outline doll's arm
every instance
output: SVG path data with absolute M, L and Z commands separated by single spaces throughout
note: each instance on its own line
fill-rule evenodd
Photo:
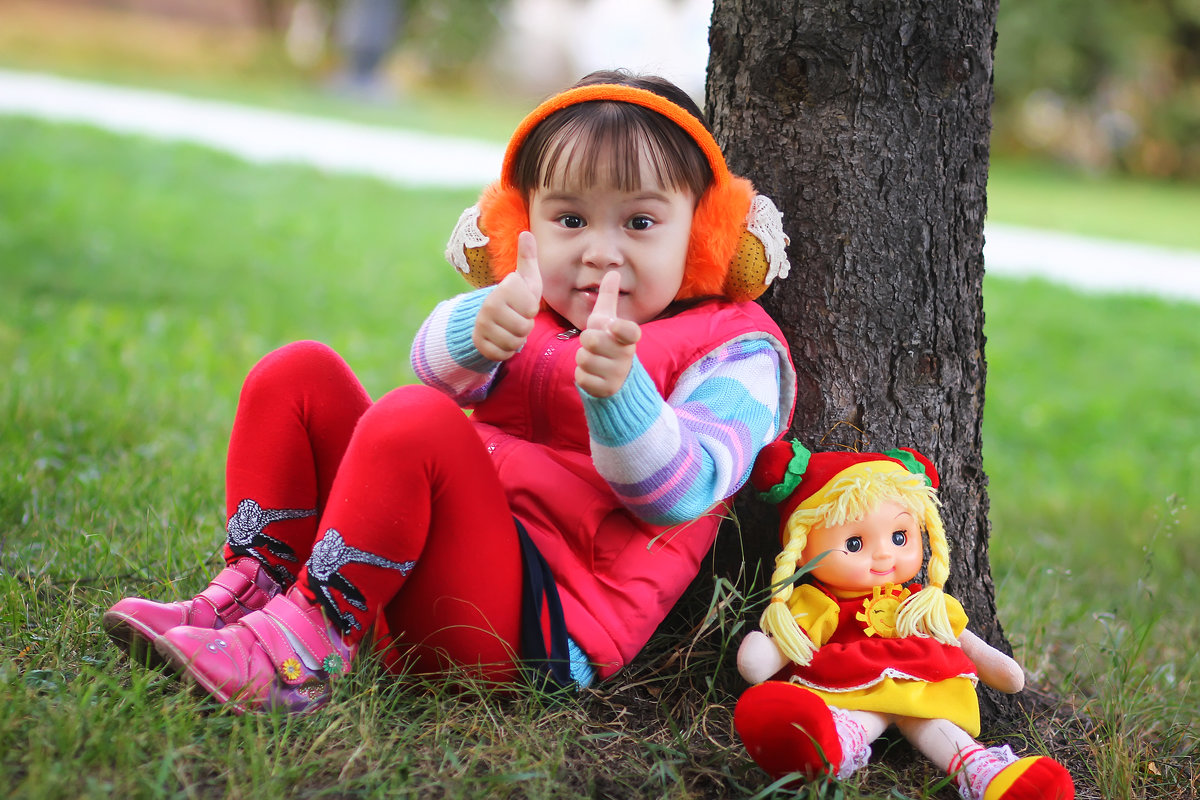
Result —
M 758 630 L 748 633 L 739 647 L 737 658 L 738 671 L 747 682 L 753 685 L 767 680 L 784 668 L 789 662 L 770 637 Z
M 1015 693 L 1021 691 L 1024 685 L 1024 672 L 1015 660 L 990 645 L 969 630 L 963 630 L 959 637 L 959 642 L 964 652 L 975 664 L 981 680 L 993 688 L 1008 693 Z

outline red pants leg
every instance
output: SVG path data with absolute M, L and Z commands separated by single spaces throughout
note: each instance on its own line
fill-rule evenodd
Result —
M 318 516 L 325 507 L 331 486 L 358 419 L 370 405 L 369 396 L 344 361 L 328 347 L 314 342 L 294 342 L 268 354 L 252 369 L 243 386 L 231 436 L 226 468 L 227 538 L 224 553 L 227 562 L 249 555 L 265 565 L 273 576 L 284 585 L 290 584 L 308 557 L 317 533 Z
M 383 614 L 391 637 L 390 666 L 424 672 L 443 672 L 451 665 L 464 667 L 485 680 L 509 682 L 516 677 L 523 575 L 519 543 L 508 503 L 488 455 L 467 415 L 442 393 L 425 386 L 404 386 L 385 395 L 362 415 L 341 461 L 320 520 L 320 535 L 298 583 L 307 596 L 323 605 L 328 616 L 354 642 Z

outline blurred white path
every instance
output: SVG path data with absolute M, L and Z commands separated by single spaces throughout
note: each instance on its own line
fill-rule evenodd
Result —
M 260 163 L 280 162 L 303 163 L 332 171 L 373 175 L 405 184 L 456 187 L 480 187 L 497 175 L 505 147 L 473 140 L 431 136 L 394 129 L 186 97 L 156 91 L 124 88 L 71 80 L 48 75 L 0 70 L 0 113 L 26 115 L 54 121 L 90 124 L 117 132 L 198 144 L 231 153 L 249 161 Z
M 161 92 L 113 87 L 44 75 L 0 70 L 0 114 L 23 115 L 61 122 L 84 123 L 123 133 L 193 143 L 222 150 L 256 163 L 303 163 L 331 171 L 371 175 L 406 185 L 476 188 L 497 177 L 504 146 L 462 138 L 437 136 L 184 97 Z M 1200 252 L 1177 250 L 987 223 L 984 255 L 987 271 L 998 274 L 1036 276 L 1084 290 L 1150 294 L 1174 300 L 1200 303 Z

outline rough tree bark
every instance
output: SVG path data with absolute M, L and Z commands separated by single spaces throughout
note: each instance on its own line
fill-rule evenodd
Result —
M 950 591 L 965 604 L 974 631 L 996 646 L 1011 651 L 997 619 L 988 556 L 988 498 L 980 454 L 985 375 L 982 296 L 984 224 L 992 94 L 992 61 L 997 0 L 716 0 L 711 29 L 706 106 L 732 169 L 750 179 L 783 210 L 793 273 L 762 300 L 788 336 L 801 380 L 793 434 L 809 446 L 872 449 L 912 446 L 928 455 L 940 470 L 944 518 L 953 551 Z M 763 559 L 777 551 L 773 512 L 754 503 L 740 504 L 743 537 Z M 1016 704 L 990 691 L 982 698 L 987 721 L 1013 717 Z

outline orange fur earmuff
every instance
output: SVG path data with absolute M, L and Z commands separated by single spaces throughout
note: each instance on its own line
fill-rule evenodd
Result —
M 497 282 L 516 268 L 518 234 L 530 228 L 527 200 L 514 184 L 513 173 L 518 154 L 530 132 L 548 116 L 568 106 L 591 101 L 630 102 L 661 114 L 685 130 L 701 149 L 713 173 L 713 180 L 698 202 L 694 215 L 684 278 L 675 300 L 721 295 L 736 302 L 752 300 L 762 294 L 775 277 L 786 277 L 789 268 L 785 250 L 788 240 L 782 229 L 781 216 L 769 199 L 756 193 L 749 180 L 732 175 L 715 140 L 701 122 L 681 107 L 648 90 L 614 84 L 596 84 L 568 90 L 545 101 L 524 119 L 508 143 L 500 180 L 485 188 L 478 204 L 464 211 L 447 247 L 446 256 L 474 287 L 483 287 Z

